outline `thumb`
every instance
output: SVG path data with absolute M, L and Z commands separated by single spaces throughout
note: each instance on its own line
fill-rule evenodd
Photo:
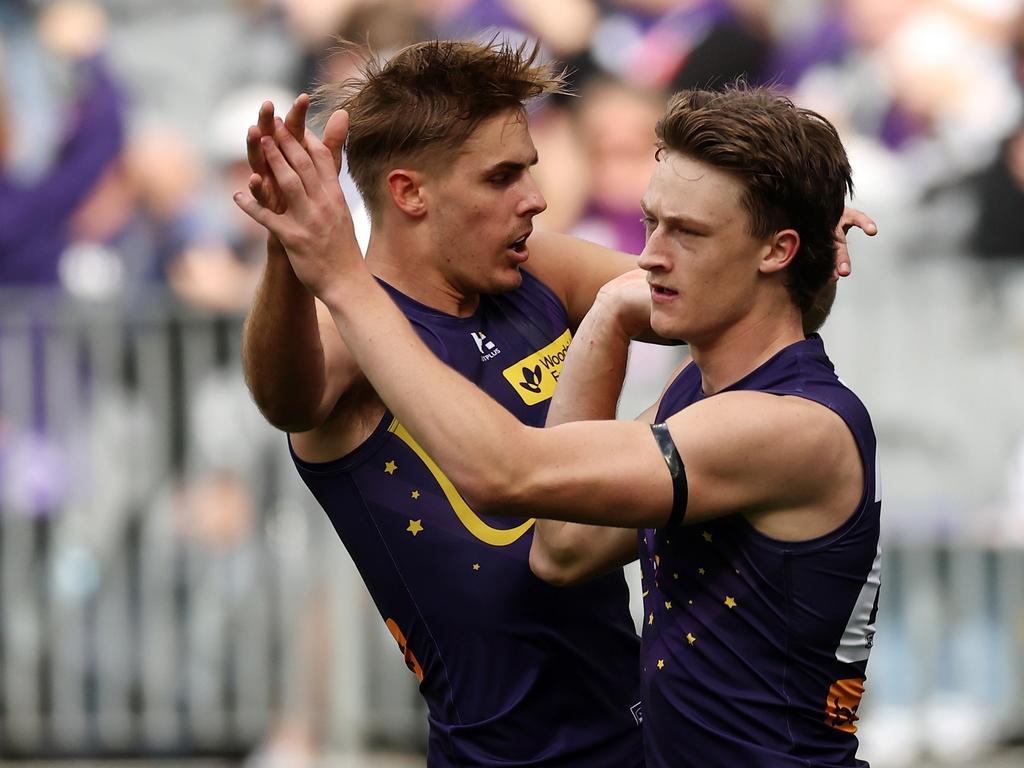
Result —
M 349 126 L 349 117 L 346 110 L 337 110 L 330 115 L 324 130 L 323 142 L 331 152 L 337 171 L 340 172 L 342 161 L 342 153 L 347 137 Z

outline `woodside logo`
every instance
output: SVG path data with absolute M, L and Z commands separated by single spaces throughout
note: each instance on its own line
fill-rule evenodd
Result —
M 549 399 L 553 395 L 571 339 L 571 332 L 567 329 L 556 339 L 546 346 L 511 365 L 503 370 L 503 375 L 513 388 L 527 405 L 534 405 Z

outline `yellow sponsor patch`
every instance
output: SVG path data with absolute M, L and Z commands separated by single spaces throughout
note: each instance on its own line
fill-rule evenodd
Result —
M 572 336 L 568 328 L 561 336 L 543 348 L 510 366 L 503 371 L 503 375 L 527 405 L 534 405 L 552 398 Z

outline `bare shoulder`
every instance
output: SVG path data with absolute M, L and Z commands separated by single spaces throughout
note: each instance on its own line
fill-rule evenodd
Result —
M 340 458 L 353 450 L 370 436 L 384 415 L 385 407 L 342 339 L 328 309 L 317 300 L 317 315 L 325 361 L 327 385 L 320 407 L 322 415 L 315 428 L 299 433 L 293 433 L 291 438 L 293 449 L 301 459 L 313 462 L 323 462 Z
M 683 430 L 696 430 L 697 434 L 705 434 L 711 439 L 711 433 L 717 431 L 729 442 L 740 440 L 751 446 L 743 450 L 745 454 L 757 448 L 771 448 L 772 454 L 814 463 L 814 459 L 850 453 L 857 457 L 857 448 L 851 432 L 842 418 L 824 404 L 799 396 L 784 396 L 758 391 L 728 391 L 699 401 L 670 418 L 668 423 L 678 422 Z
M 334 408 L 321 424 L 311 430 L 290 435 L 292 446 L 297 456 L 305 461 L 318 463 L 330 461 L 346 456 L 365 442 L 379 425 L 386 412 L 385 406 L 366 378 L 360 373 L 337 402 Z
M 757 527 L 778 538 L 793 540 L 821 535 L 835 528 L 855 510 L 863 489 L 863 464 L 851 431 L 840 416 L 822 404 L 797 396 L 781 396 L 762 392 L 734 391 L 712 396 L 676 413 L 667 422 L 682 457 L 691 485 L 691 503 L 697 515 L 711 517 L 741 512 Z
M 636 257 L 575 237 L 559 233 L 539 231 L 533 234 L 529 241 L 530 256 L 525 267 L 549 286 L 564 303 L 575 327 L 589 309 L 599 289 L 610 280 L 636 267 Z

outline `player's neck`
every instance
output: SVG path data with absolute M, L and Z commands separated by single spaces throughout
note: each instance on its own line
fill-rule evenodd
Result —
M 450 281 L 439 268 L 435 253 L 425 245 L 422 238 L 404 238 L 377 231 L 372 231 L 366 254 L 366 263 L 372 273 L 408 297 L 424 305 L 453 316 L 464 317 L 471 315 L 479 304 L 479 294 L 461 290 Z
M 796 308 L 791 305 L 781 311 L 752 312 L 720 333 L 699 342 L 690 342 L 690 352 L 702 375 L 702 389 L 707 395 L 717 393 L 738 381 L 766 362 L 785 347 L 804 339 L 801 318 Z

